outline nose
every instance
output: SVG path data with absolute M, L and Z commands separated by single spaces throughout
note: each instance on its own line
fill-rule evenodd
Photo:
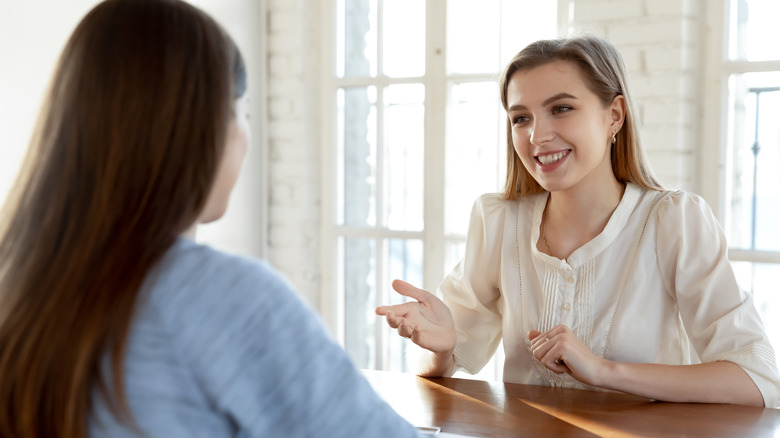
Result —
M 530 140 L 532 144 L 536 145 L 540 145 L 549 141 L 553 139 L 554 135 L 554 131 L 552 125 L 549 121 L 544 118 L 535 118 L 532 126 L 531 131 Z

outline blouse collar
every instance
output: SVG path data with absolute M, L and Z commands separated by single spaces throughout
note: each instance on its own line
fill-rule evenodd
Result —
M 537 197 L 534 205 L 533 218 L 533 227 L 531 231 L 531 239 L 532 253 L 549 263 L 562 267 L 568 267 L 575 268 L 594 258 L 610 245 L 616 238 L 628 221 L 638 202 L 643 191 L 642 188 L 632 183 L 627 183 L 623 196 L 601 233 L 581 247 L 577 249 L 564 261 L 539 251 L 536 245 L 540 236 L 540 229 L 542 217 L 549 196 L 548 192 Z

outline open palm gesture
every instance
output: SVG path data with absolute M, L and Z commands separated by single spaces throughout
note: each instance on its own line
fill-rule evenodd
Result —
M 416 300 L 396 305 L 376 307 L 377 315 L 385 316 L 388 324 L 392 328 L 397 329 L 399 335 L 408 339 L 423 348 L 436 353 L 451 353 L 454 349 L 456 341 L 456 334 L 453 320 L 450 310 L 441 300 L 431 293 L 400 280 L 395 280 L 392 284 L 393 289 L 400 294 Z

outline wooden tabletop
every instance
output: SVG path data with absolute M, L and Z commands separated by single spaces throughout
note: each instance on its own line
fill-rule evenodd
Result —
M 393 408 L 414 425 L 440 427 L 443 432 L 486 437 L 558 436 L 563 437 L 599 436 L 618 437 L 670 436 L 721 437 L 780 437 L 780 410 L 721 404 L 661 403 L 621 393 L 553 388 L 540 386 L 490 382 L 453 378 L 423 378 L 410 374 L 376 371 L 363 371 L 366 377 L 375 389 Z

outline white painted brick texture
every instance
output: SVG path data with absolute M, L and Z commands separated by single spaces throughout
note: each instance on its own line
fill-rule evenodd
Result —
M 699 139 L 699 109 L 696 97 L 700 95 L 699 46 L 699 32 L 704 18 L 700 0 L 572 0 L 574 7 L 574 29 L 604 36 L 618 47 L 628 68 L 630 89 L 639 113 L 638 119 L 646 150 L 655 172 L 667 187 L 694 190 L 697 179 L 696 152 Z
M 268 133 L 269 153 L 268 260 L 285 275 L 313 307 L 319 307 L 319 283 L 318 236 L 320 216 L 319 211 L 319 174 L 320 152 L 325 146 L 318 143 L 318 117 L 304 108 L 318 108 L 317 93 L 320 72 L 310 66 L 318 66 L 320 13 L 321 2 L 314 0 L 269 0 L 268 5 Z

